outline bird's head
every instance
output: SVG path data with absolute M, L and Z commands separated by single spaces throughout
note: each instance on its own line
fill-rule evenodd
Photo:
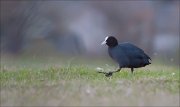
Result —
M 116 38 L 112 36 L 107 36 L 103 42 L 100 44 L 103 45 L 105 44 L 110 47 L 114 47 L 118 45 L 118 42 Z

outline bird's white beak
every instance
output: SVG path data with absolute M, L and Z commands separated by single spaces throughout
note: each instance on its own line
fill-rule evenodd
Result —
M 106 43 L 106 41 L 104 41 L 100 44 L 103 45 L 107 44 Z

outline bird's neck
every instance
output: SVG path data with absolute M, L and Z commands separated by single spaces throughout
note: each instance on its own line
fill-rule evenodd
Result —
M 118 46 L 118 44 L 114 44 L 107 47 L 112 48 L 113 48 L 117 46 Z

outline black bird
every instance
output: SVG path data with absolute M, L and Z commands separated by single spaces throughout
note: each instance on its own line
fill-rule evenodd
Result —
M 152 63 L 150 63 L 151 58 L 146 54 L 145 53 L 143 50 L 132 44 L 127 42 L 118 44 L 118 42 L 116 38 L 112 36 L 109 36 L 104 39 L 106 40 L 102 42 L 102 45 L 105 44 L 108 46 L 108 52 L 111 58 L 116 61 L 119 65 L 119 68 L 115 71 L 110 72 L 106 73 L 104 73 L 107 77 L 112 76 L 113 73 L 116 72 L 120 71 L 122 67 L 123 68 L 131 68 L 131 72 L 133 73 L 135 67 L 136 68 L 143 67 Z

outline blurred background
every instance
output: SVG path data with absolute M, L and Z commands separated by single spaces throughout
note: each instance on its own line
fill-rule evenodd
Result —
M 0 5 L 1 10 L 0 15 L 0 33 L 1 43 L 0 47 L 1 51 L 1 56 L 10 56 L 17 57 L 24 56 L 31 57 L 36 56 L 51 57 L 62 56 L 60 57 L 69 56 L 84 56 L 89 58 L 107 56 L 107 47 L 100 45 L 106 36 L 114 36 L 118 38 L 119 42 L 130 42 L 141 48 L 154 59 L 173 64 L 179 64 L 179 26 L 180 1 L 176 0 L 162 0 L 154 1 L 156 0 L 140 1 L 91 1 L 43 1 L 39 0 L 25 1 L 18 0 L 14 1 L 8 0 L 7 1 L 3 0 Z

